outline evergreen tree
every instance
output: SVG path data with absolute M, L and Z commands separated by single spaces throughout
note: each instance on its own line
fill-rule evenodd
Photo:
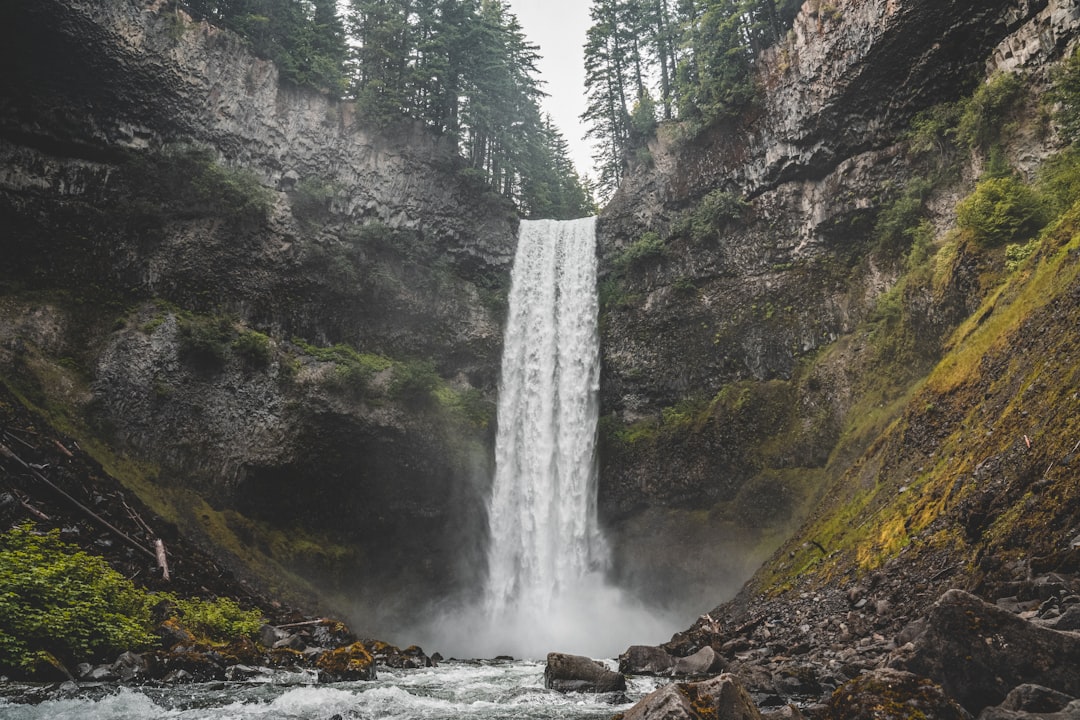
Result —
M 347 56 L 344 27 L 333 0 L 188 0 L 185 5 L 196 15 L 235 32 L 248 40 L 257 55 L 275 61 L 283 80 L 339 94 L 345 89 L 343 65 Z

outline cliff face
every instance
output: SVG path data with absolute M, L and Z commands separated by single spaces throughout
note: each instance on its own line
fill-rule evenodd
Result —
M 240 40 L 158 2 L 57 2 L 12 3 L 0 10 L 6 72 L 0 82 L 0 276 L 0 374 L 29 401 L 99 451 L 100 458 L 163 514 L 259 573 L 279 573 L 270 557 L 306 579 L 337 578 L 333 590 L 396 599 L 434 596 L 470 581 L 485 525 L 482 498 L 490 473 L 490 431 L 501 344 L 501 318 L 516 230 L 514 208 L 457 175 L 456 155 L 416 127 L 375 134 L 351 106 L 309 91 L 280 86 L 274 65 L 252 57 Z
M 736 587 L 803 514 L 828 477 L 838 476 L 892 419 L 911 388 L 940 357 L 942 338 L 982 300 L 980 260 L 962 252 L 932 291 L 893 290 L 905 267 L 907 249 L 882 236 L 881 217 L 923 178 L 940 173 L 936 163 L 911 157 L 904 139 L 917 112 L 966 97 L 994 71 L 1021 71 L 1035 95 L 1080 28 L 1080 7 L 1073 1 L 982 3 L 870 0 L 832 4 L 806 3 L 786 40 L 758 60 L 759 100 L 743 115 L 704 128 L 662 127 L 647 166 L 634 171 L 601 217 L 601 253 L 604 272 L 602 508 L 616 535 L 624 574 L 632 582 L 662 568 L 689 589 L 724 594 L 723 580 L 701 580 L 700 567 L 714 567 Z M 954 165 L 951 174 L 918 197 L 923 215 L 939 234 L 954 223 L 953 205 L 969 190 L 981 160 Z M 1026 173 L 1055 148 L 1045 132 L 1011 139 L 1006 148 L 1009 164 Z M 889 346 L 882 298 L 898 296 L 907 334 Z

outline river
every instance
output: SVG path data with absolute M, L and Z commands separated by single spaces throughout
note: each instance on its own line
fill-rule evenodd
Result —
M 649 678 L 628 679 L 628 692 L 611 695 L 563 694 L 544 689 L 544 663 L 531 661 L 447 662 L 436 668 L 413 670 L 380 669 L 376 681 L 315 685 L 310 676 L 286 672 L 260 682 L 215 683 L 139 688 L 66 684 L 60 687 L 0 683 L 0 719 L 13 720 L 329 720 L 422 720 L 474 719 L 479 720 L 580 720 L 611 717 L 656 688 L 659 681 Z

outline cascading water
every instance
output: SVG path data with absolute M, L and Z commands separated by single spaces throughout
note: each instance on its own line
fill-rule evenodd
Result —
M 647 609 L 606 581 L 611 557 L 598 522 L 596 453 L 600 364 L 599 353 L 595 217 L 571 221 L 522 221 L 513 271 L 501 372 L 495 476 L 488 511 L 489 530 L 488 571 L 480 602 L 461 607 L 449 604 L 445 612 L 405 634 L 449 656 L 490 658 L 502 655 L 538 659 L 550 652 L 564 652 L 611 659 L 631 645 L 662 642 L 685 620 Z
M 675 627 L 671 618 L 658 618 L 605 582 L 610 556 L 598 523 L 596 453 L 600 362 L 599 355 L 595 217 L 576 221 L 522 221 L 513 271 L 501 372 L 495 476 L 489 509 L 488 575 L 481 605 L 453 621 L 444 621 L 437 644 L 481 658 L 507 654 L 527 658 L 543 658 L 550 650 L 611 658 L 634 642 L 658 642 Z
M 500 626 L 526 628 L 532 623 L 549 623 L 586 580 L 607 570 L 608 554 L 597 522 L 595 458 L 599 376 L 594 218 L 564 222 L 545 220 L 522 223 L 514 266 L 503 354 L 496 447 L 496 470 L 489 512 L 490 538 L 485 605 L 490 620 Z

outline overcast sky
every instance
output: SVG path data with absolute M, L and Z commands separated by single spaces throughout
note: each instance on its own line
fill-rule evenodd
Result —
M 508 0 L 512 10 L 517 17 L 530 41 L 540 46 L 541 59 L 537 66 L 549 97 L 544 100 L 543 109 L 550 114 L 569 144 L 572 160 L 580 173 L 593 176 L 590 144 L 583 139 L 585 128 L 578 118 L 585 109 L 583 49 L 587 29 L 590 25 L 589 10 L 591 3 L 587 0 Z

